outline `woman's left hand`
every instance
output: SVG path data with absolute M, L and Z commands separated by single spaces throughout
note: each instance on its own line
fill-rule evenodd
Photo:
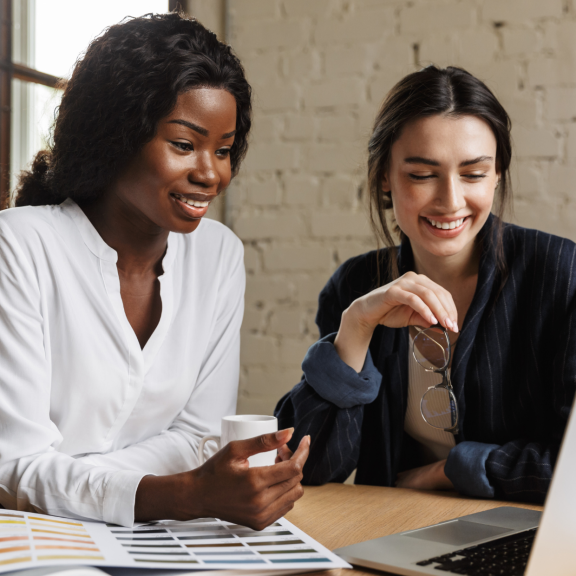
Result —
M 396 487 L 426 490 L 445 490 L 454 489 L 453 485 L 444 472 L 446 460 L 442 460 L 432 464 L 402 472 L 397 475 Z

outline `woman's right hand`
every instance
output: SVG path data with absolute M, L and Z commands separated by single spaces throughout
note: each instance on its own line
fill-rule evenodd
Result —
M 341 359 L 359 373 L 362 369 L 370 341 L 375 328 L 380 324 L 393 328 L 397 328 L 416 325 L 426 328 L 438 323 L 454 332 L 458 332 L 458 316 L 456 306 L 450 292 L 423 275 L 409 272 L 399 278 L 355 300 L 343 314 L 341 325 L 334 344 Z
M 249 468 L 248 457 L 255 454 L 281 448 L 291 439 L 293 428 L 245 440 L 231 442 L 198 468 L 185 473 L 161 477 L 147 476 L 143 478 L 137 491 L 136 506 L 136 518 L 141 521 L 165 518 L 186 520 L 203 517 L 214 517 L 260 530 L 272 523 L 292 509 L 296 501 L 303 495 L 302 481 L 302 471 L 309 453 L 310 439 L 307 435 L 301 441 L 299 446 L 290 459 L 270 466 Z M 157 506 L 149 507 L 155 501 Z

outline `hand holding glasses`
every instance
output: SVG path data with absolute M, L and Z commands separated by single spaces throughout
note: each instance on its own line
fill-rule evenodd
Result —
M 458 412 L 457 403 L 450 380 L 448 371 L 451 357 L 451 345 L 447 331 L 441 325 L 437 324 L 429 328 L 424 329 L 414 326 L 419 331 L 412 343 L 412 352 L 415 359 L 426 371 L 441 374 L 442 379 L 441 383 L 428 388 L 422 397 L 420 407 L 422 416 L 427 423 L 434 428 L 446 431 L 454 434 L 458 434 Z

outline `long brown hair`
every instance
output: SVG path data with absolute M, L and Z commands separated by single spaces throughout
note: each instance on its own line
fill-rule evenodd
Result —
M 370 216 L 373 229 L 377 237 L 390 251 L 388 260 L 389 274 L 393 279 L 399 276 L 394 238 L 390 229 L 392 202 L 391 193 L 382 191 L 383 179 L 389 168 L 392 146 L 399 138 L 405 125 L 415 119 L 439 114 L 452 117 L 475 116 L 486 122 L 493 132 L 497 143 L 496 166 L 500 176 L 493 212 L 498 217 L 494 219 L 495 234 L 487 234 L 486 238 L 495 238 L 496 260 L 502 283 L 506 280 L 507 272 L 503 244 L 503 215 L 511 201 L 511 191 L 509 170 L 511 158 L 510 118 L 495 96 L 485 84 L 466 71 L 456 67 L 439 68 L 435 66 L 428 66 L 420 71 L 407 75 L 392 88 L 386 97 L 375 120 L 371 138 L 368 147 L 368 186 L 370 197 Z M 394 231 L 403 240 L 405 236 L 395 223 Z

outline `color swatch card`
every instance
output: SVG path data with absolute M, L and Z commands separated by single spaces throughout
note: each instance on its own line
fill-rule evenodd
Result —
M 96 522 L 85 522 L 50 516 L 6 510 L 0 510 L 0 573 L 29 567 L 74 564 L 79 565 L 151 568 L 167 568 L 193 570 L 219 569 L 264 570 L 349 568 L 350 566 L 283 518 L 261 532 L 213 518 L 206 518 L 185 522 L 167 521 L 128 528 Z

